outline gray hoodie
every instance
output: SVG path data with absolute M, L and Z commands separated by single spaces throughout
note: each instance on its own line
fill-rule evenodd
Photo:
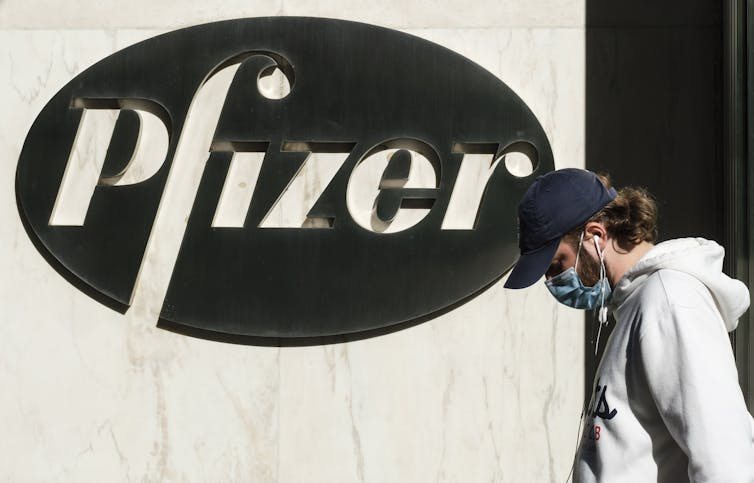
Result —
M 717 243 L 699 237 L 666 241 L 656 245 L 624 275 L 614 288 L 609 307 L 615 317 L 616 325 L 606 345 L 604 354 L 596 375 L 592 401 L 588 409 L 574 473 L 576 482 L 754 482 L 754 424 L 745 406 L 727 333 L 735 329 L 739 318 L 749 306 L 749 292 L 744 284 L 721 273 L 724 251 Z
M 684 272 L 699 280 L 711 293 L 722 316 L 728 332 L 732 331 L 737 327 L 738 319 L 749 306 L 749 293 L 745 284 L 722 273 L 724 250 L 718 243 L 701 238 L 684 238 L 664 242 L 657 245 L 640 260 L 623 276 L 614 289 L 610 304 L 613 309 L 621 304 L 636 290 L 641 286 L 648 276 L 661 269 L 668 269 Z

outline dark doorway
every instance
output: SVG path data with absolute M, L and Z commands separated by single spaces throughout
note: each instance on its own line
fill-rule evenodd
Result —
M 739 111 L 737 125 L 730 107 L 744 103 L 741 91 L 736 98 L 732 81 L 746 72 L 735 71 L 745 60 L 745 37 L 740 29 L 734 33 L 730 27 L 743 19 L 744 1 L 685 0 L 620 2 L 612 0 L 587 0 L 586 43 L 586 168 L 595 171 L 609 173 L 616 187 L 631 185 L 647 187 L 659 203 L 659 240 L 698 235 L 716 241 L 726 247 L 726 272 L 748 282 L 747 189 L 743 117 Z M 743 319 L 733 339 L 746 401 L 751 401 L 748 348 L 748 321 Z M 595 325 L 587 314 L 585 354 L 586 395 L 590 393 L 598 357 L 594 356 Z M 740 38 L 738 46 L 730 42 L 737 34 Z M 603 330 L 601 346 L 607 336 Z

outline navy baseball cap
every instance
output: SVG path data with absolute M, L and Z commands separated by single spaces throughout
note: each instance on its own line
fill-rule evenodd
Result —
M 518 206 L 519 226 L 519 246 L 521 254 L 504 287 L 509 288 L 525 288 L 536 282 L 547 270 L 563 236 L 585 222 L 616 197 L 617 193 L 613 188 L 606 188 L 595 174 L 587 170 L 572 168 L 566 168 L 550 172 L 537 178 L 528 189 Z

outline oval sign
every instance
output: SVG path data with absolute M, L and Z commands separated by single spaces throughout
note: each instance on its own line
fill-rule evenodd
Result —
M 18 164 L 16 182 L 18 209 L 29 235 L 49 263 L 79 289 L 109 306 L 125 312 L 137 287 L 163 301 L 160 318 L 162 327 L 210 338 L 233 336 L 290 340 L 391 330 L 462 303 L 501 277 L 517 258 L 516 204 L 535 176 L 554 169 L 551 149 L 542 127 L 524 102 L 499 79 L 466 58 L 433 43 L 396 31 L 360 23 L 318 18 L 276 17 L 223 21 L 178 30 L 136 44 L 99 61 L 63 87 L 39 114 L 28 134 Z

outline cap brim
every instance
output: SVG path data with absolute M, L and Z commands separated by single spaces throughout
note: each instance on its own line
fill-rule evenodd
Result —
M 519 289 L 529 287 L 542 277 L 546 272 L 556 252 L 560 242 L 559 237 L 544 245 L 536 251 L 521 255 L 504 285 L 505 288 Z

